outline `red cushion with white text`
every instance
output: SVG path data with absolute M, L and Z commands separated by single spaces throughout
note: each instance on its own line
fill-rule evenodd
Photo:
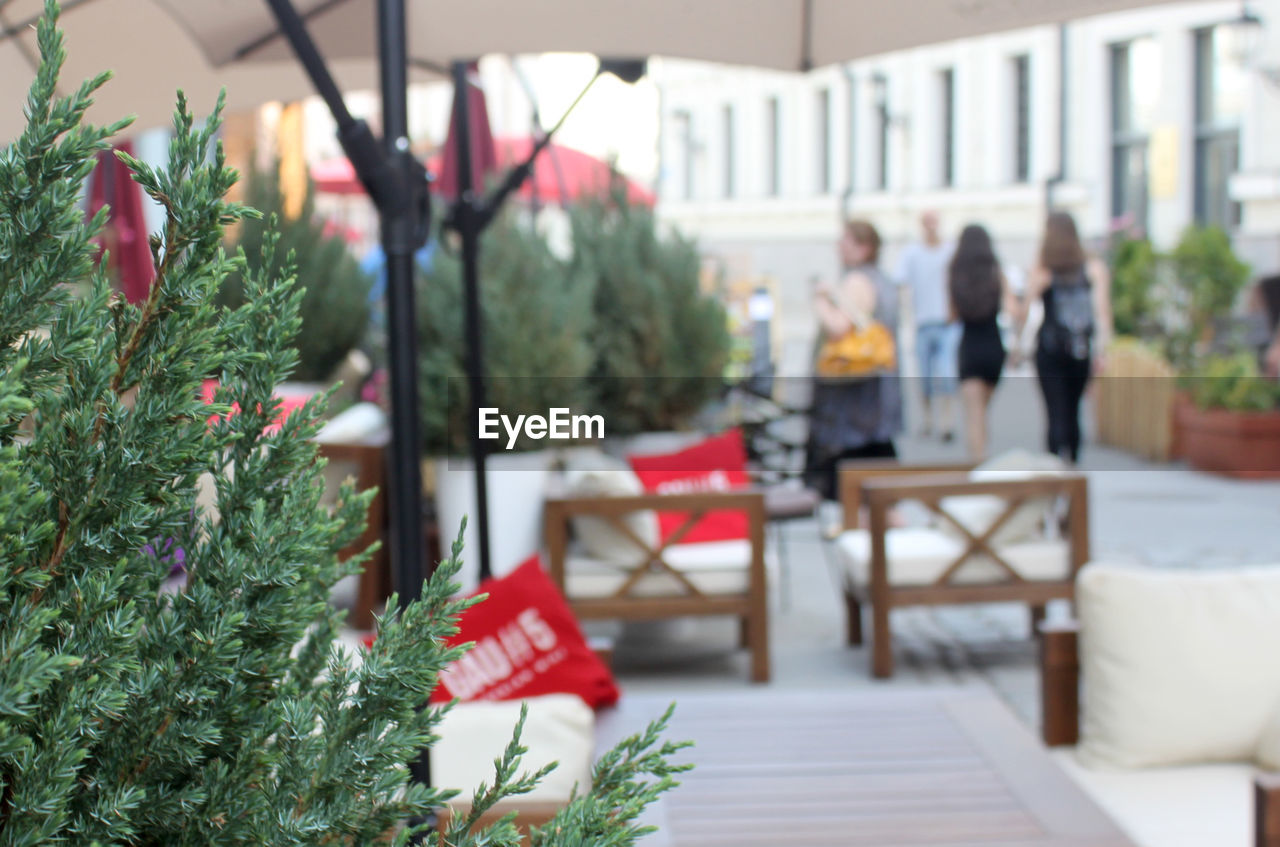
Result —
M 484 581 L 475 593 L 489 595 L 487 599 L 465 611 L 459 619 L 459 633 L 449 641 L 450 646 L 475 641 L 474 647 L 442 672 L 439 684 L 431 696 L 430 702 L 446 702 L 455 697 L 461 700 L 518 700 L 546 694 L 575 693 L 594 709 L 617 702 L 619 693 L 610 671 L 588 645 L 574 615 L 535 555 L 505 576 Z
M 673 454 L 631 456 L 627 458 L 646 491 L 661 494 L 689 493 L 739 490 L 751 484 L 746 468 L 747 460 L 741 432 L 735 428 L 720 435 L 708 438 Z M 680 544 L 745 539 L 749 537 L 749 521 L 744 511 L 710 511 L 676 540 Z M 688 513 L 659 511 L 658 515 L 661 538 L 665 541 L 685 523 Z

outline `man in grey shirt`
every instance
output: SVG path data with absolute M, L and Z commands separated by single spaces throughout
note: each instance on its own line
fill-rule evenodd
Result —
M 954 438 L 953 399 L 958 389 L 957 368 L 960 327 L 950 319 L 948 273 L 953 247 L 943 242 L 939 234 L 939 215 L 930 209 L 921 215 L 922 240 L 909 245 L 903 253 L 898 266 L 897 281 L 911 291 L 920 382 L 924 403 L 923 434 L 927 437 L 937 432 L 945 442 Z

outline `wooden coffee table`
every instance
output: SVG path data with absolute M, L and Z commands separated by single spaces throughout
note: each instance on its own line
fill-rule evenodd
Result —
M 678 702 L 669 737 L 696 741 L 683 757 L 697 765 L 645 818 L 661 830 L 641 843 L 648 845 L 721 845 L 737 847 L 855 847 L 859 845 L 931 845 L 935 847 L 1129 847 L 1133 845 L 1051 759 L 1036 739 L 993 694 L 980 687 L 942 689 L 782 692 L 749 690 L 675 697 L 625 696 L 619 708 L 601 713 L 597 732 L 602 751 L 661 713 L 672 698 Z

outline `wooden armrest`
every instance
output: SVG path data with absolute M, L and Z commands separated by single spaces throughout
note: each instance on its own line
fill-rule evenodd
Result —
M 966 476 L 946 475 L 930 475 L 907 479 L 868 479 L 861 484 L 863 496 L 870 505 L 887 505 L 905 500 L 916 500 L 935 503 L 945 497 L 975 495 L 993 495 L 1007 497 L 1029 497 L 1053 495 L 1079 496 L 1085 489 L 1088 480 L 1081 474 L 1063 474 L 1018 480 L 975 482 Z
M 546 509 L 567 518 L 576 515 L 622 515 L 641 510 L 681 511 L 739 510 L 746 511 L 753 520 L 764 516 L 764 496 L 760 491 L 743 490 L 739 491 L 714 491 L 672 494 L 651 493 L 621 496 L 561 497 L 548 498 L 545 502 Z
M 1041 703 L 1042 737 L 1047 746 L 1069 746 L 1077 743 L 1079 734 L 1079 688 L 1078 625 L 1075 621 L 1050 623 L 1046 622 L 1040 624 Z
M 545 826 L 564 807 L 564 803 L 549 801 L 532 801 L 513 798 L 500 802 L 481 816 L 474 828 L 476 830 L 495 824 L 503 817 L 512 812 L 516 812 L 515 825 L 524 837 L 523 842 L 527 844 L 530 828 Z M 470 803 L 458 803 L 438 810 L 438 828 L 445 829 L 455 815 L 465 816 L 470 813 Z
M 839 496 L 843 508 L 845 529 L 859 528 L 862 502 L 862 487 L 864 482 L 876 478 L 900 478 L 913 476 L 946 474 L 959 476 L 968 473 L 975 466 L 971 463 L 903 464 L 893 461 L 872 461 L 850 460 L 839 464 Z
M 1280 847 L 1280 773 L 1261 773 L 1256 776 L 1254 781 L 1255 815 L 1255 847 Z

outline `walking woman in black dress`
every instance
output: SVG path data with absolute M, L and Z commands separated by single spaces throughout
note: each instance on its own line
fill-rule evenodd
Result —
M 1043 299 L 1044 319 L 1037 335 L 1036 366 L 1047 415 L 1047 450 L 1073 464 L 1078 462 L 1081 439 L 1080 404 L 1090 376 L 1103 368 L 1103 357 L 1110 342 L 1113 328 L 1110 295 L 1110 277 L 1105 263 L 1085 253 L 1073 218 L 1065 212 L 1055 212 L 1048 217 L 1038 265 L 1029 276 L 1023 310 L 1017 323 L 1021 327 L 1027 307 L 1037 299 Z
M 962 322 L 963 331 L 959 352 L 958 371 L 964 409 L 967 447 L 971 458 L 978 461 L 985 457 L 988 444 L 988 411 L 991 399 L 1002 372 L 1006 355 L 997 319 L 1003 306 L 1011 314 L 1015 307 L 1007 282 L 994 252 L 990 235 L 982 226 L 969 225 L 962 231 L 949 268 L 949 289 L 952 317 Z

